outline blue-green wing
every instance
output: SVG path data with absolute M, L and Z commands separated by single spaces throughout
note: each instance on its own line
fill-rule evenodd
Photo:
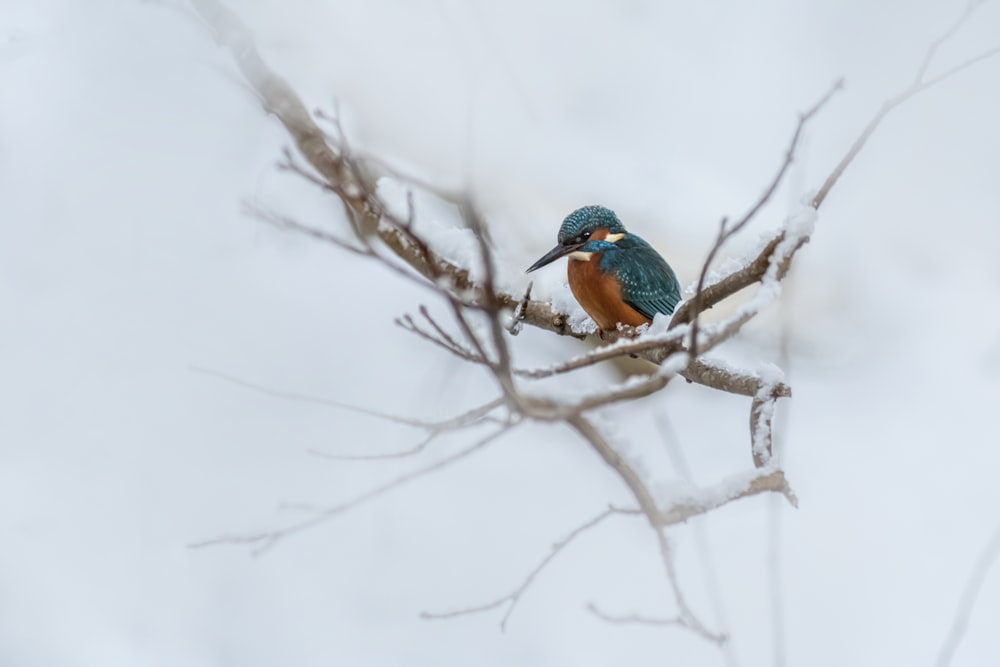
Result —
M 650 246 L 642 238 L 629 234 L 615 244 L 617 248 L 611 252 L 606 252 L 602 258 L 607 264 L 603 269 L 612 271 L 618 278 L 621 286 L 623 300 L 642 315 L 652 320 L 656 313 L 672 314 L 680 299 L 680 287 L 675 273 L 666 261 Z

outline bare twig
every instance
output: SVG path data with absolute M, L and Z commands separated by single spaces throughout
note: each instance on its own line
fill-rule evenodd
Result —
M 964 635 L 976 601 L 991 568 L 1000 556 L 1000 527 L 999 525 L 975 564 L 960 599 L 953 618 L 952 623 L 935 663 L 936 667 L 947 667 L 953 658 Z
M 660 521 L 662 514 L 649 490 L 635 471 L 611 446 L 601 433 L 583 416 L 576 416 L 567 420 L 618 475 L 630 490 L 654 532 L 660 549 L 661 557 L 677 605 L 680 611 L 680 618 L 684 625 L 707 639 L 720 643 L 725 640 L 720 636 L 710 632 L 689 608 L 679 584 L 669 544 L 663 530 L 665 524 Z
M 682 613 L 672 618 L 654 618 L 633 613 L 627 614 L 611 614 L 602 610 L 593 603 L 587 605 L 587 610 L 603 621 L 614 624 L 629 625 L 643 625 L 657 627 L 680 627 L 690 629 L 710 641 L 720 646 L 724 645 L 728 639 L 727 635 L 710 633 L 700 626 L 692 626 L 690 619 L 685 618 Z
M 500 626 L 502 630 L 506 628 L 507 622 L 521 598 L 537 577 L 556 556 L 580 535 L 595 527 L 609 517 L 628 513 L 613 507 L 609 508 L 576 528 L 553 545 L 549 553 L 525 578 L 516 588 L 509 593 L 488 603 L 447 612 L 422 612 L 421 617 L 428 619 L 445 619 L 493 610 L 506 604 L 507 608 L 500 621 Z
M 363 461 L 386 460 L 404 458 L 417 455 L 422 452 L 438 437 L 444 432 L 437 430 L 432 430 L 426 434 L 426 436 L 414 446 L 404 450 L 382 454 L 365 454 L 357 455 L 337 454 L 315 449 L 309 449 L 308 452 L 312 455 L 324 459 L 342 461 Z M 462 427 L 456 427 L 457 430 Z
M 438 324 L 435 319 L 431 317 L 425 307 L 421 305 L 420 309 L 421 313 L 434 329 L 436 333 L 432 333 L 420 327 L 409 314 L 393 320 L 398 326 L 442 348 L 464 360 L 479 364 L 488 364 L 489 362 L 478 353 L 459 343 Z
M 593 603 L 589 603 L 586 609 L 600 619 L 606 622 L 616 624 L 627 624 L 646 625 L 660 627 L 678 626 L 684 627 L 688 624 L 679 616 L 671 618 L 656 618 L 638 615 L 634 613 L 628 614 L 613 614 L 603 611 Z
M 729 623 L 725 601 L 721 588 L 712 551 L 706 533 L 708 525 L 704 522 L 694 522 L 692 526 L 696 546 L 710 600 L 717 622 L 722 628 L 720 634 L 727 635 L 726 628 Z M 655 416 L 655 423 L 676 471 L 688 484 L 695 485 L 695 479 L 682 447 L 665 409 L 660 409 Z M 731 667 L 735 667 L 736 661 L 732 646 L 727 642 L 723 649 L 727 662 Z
M 366 235 L 360 231 L 356 212 L 348 206 L 346 210 L 346 217 L 353 229 L 358 245 L 329 232 L 297 221 L 292 218 L 265 209 L 256 203 L 245 206 L 247 213 L 278 228 L 288 230 L 315 240 L 358 255 L 370 257 L 395 273 L 424 289 L 440 294 L 440 287 L 427 281 L 423 275 L 414 272 L 394 259 L 387 256 L 370 243 Z
M 435 330 L 440 337 L 449 345 L 456 348 L 461 348 L 460 344 L 431 316 L 426 306 L 421 305 L 419 311 L 425 319 Z
M 968 4 L 965 11 L 954 24 L 947 29 L 928 47 L 922 60 L 910 85 L 898 94 L 886 100 L 817 192 L 812 202 L 814 208 L 819 208 L 844 172 L 865 145 L 884 118 L 890 112 L 918 94 L 937 85 L 958 73 L 986 59 L 1000 54 L 1000 46 L 990 49 L 951 68 L 931 79 L 925 79 L 928 70 L 937 53 L 938 48 L 954 35 L 968 20 L 976 9 L 983 3 L 975 1 Z
M 481 450 L 502 435 L 512 430 L 515 422 L 503 426 L 470 446 L 431 464 L 405 474 L 389 482 L 374 488 L 349 501 L 323 509 L 310 518 L 275 530 L 238 535 L 224 536 L 191 544 L 190 548 L 201 548 L 223 544 L 236 545 L 253 545 L 253 555 L 260 555 L 272 548 L 283 539 L 325 523 L 345 512 L 397 489 L 410 482 L 443 469 Z
M 191 365 L 191 371 L 224 380 L 235 385 L 266 395 L 286 400 L 308 403 L 342 409 L 400 424 L 435 431 L 444 431 L 482 420 L 491 412 L 503 405 L 502 399 L 496 399 L 446 420 L 438 421 L 431 421 L 409 418 L 310 395 L 276 389 L 248 381 L 220 371 Z
M 695 314 L 691 324 L 689 349 L 691 358 L 698 357 L 698 344 L 699 314 L 702 310 L 701 299 L 708 271 L 721 247 L 731 238 L 747 226 L 757 214 L 770 200 L 778 188 L 794 159 L 796 150 L 805 126 L 808 122 L 831 98 L 835 93 L 843 88 L 843 80 L 839 79 L 810 109 L 800 115 L 782 162 L 777 172 L 763 193 L 738 222 L 730 226 L 726 217 L 721 220 L 717 238 L 710 250 L 701 270 L 691 307 Z
M 493 345 L 497 355 L 495 374 L 505 394 L 512 399 L 516 394 L 513 379 L 510 353 L 500 320 L 500 312 L 503 307 L 501 301 L 497 299 L 495 286 L 496 270 L 492 253 L 488 245 L 483 222 L 478 211 L 469 201 L 460 207 L 463 218 L 477 240 L 484 271 L 482 282 L 483 304 L 488 316 L 488 322 Z
M 654 530 L 666 576 L 671 588 L 679 610 L 679 617 L 683 625 L 691 629 L 704 638 L 717 644 L 722 645 L 726 640 L 725 635 L 711 632 L 698 618 L 689 607 L 680 585 L 672 548 L 662 525 L 655 525 Z
M 244 206 L 246 213 L 278 228 L 292 231 L 317 241 L 328 244 L 355 254 L 365 256 L 374 256 L 375 254 L 369 246 L 361 246 L 326 231 L 299 222 L 289 217 L 264 208 L 256 203 Z
M 818 190 L 811 203 L 813 208 L 819 209 L 844 172 L 867 142 L 888 113 L 918 94 L 936 86 L 960 72 L 988 59 L 1000 55 L 1000 46 L 985 51 L 929 79 L 923 79 L 938 47 L 957 30 L 956 26 L 952 26 L 930 46 L 918 70 L 917 77 L 906 90 L 887 100 L 858 137 L 845 155 Z M 712 307 L 719 302 L 759 281 L 768 267 L 768 259 L 777 247 L 785 238 L 785 232 L 777 233 L 761 251 L 742 268 L 700 289 L 697 305 L 693 299 L 680 304 L 672 319 L 671 326 L 692 321 L 695 315 Z M 779 264 L 777 277 L 781 279 L 787 271 L 794 252 Z M 958 21 L 957 27 L 968 21 L 969 13 L 965 13 Z M 795 250 L 809 240 L 806 236 L 799 240 Z

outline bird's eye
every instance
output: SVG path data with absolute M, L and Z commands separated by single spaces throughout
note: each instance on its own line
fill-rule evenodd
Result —
M 591 234 L 590 232 L 583 232 L 579 237 L 580 241 L 584 241 L 588 240 Z

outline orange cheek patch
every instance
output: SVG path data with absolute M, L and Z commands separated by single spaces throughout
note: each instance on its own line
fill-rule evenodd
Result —
M 604 240 L 608 237 L 609 233 L 609 228 L 601 228 L 592 233 L 590 237 L 591 240 Z

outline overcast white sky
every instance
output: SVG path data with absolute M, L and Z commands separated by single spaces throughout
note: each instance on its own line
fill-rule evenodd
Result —
M 777 571 L 788 665 L 933 665 L 969 571 L 1000 521 L 1000 436 L 995 414 L 1000 401 L 1000 129 L 1000 60 L 984 62 L 892 114 L 828 200 L 779 307 L 721 354 L 750 365 L 778 361 L 778 321 L 792 325 L 789 377 L 796 396 L 782 405 L 788 474 L 802 506 L 751 498 L 673 531 L 683 587 L 705 623 L 733 637 L 727 653 L 682 630 L 608 626 L 584 611 L 590 601 L 611 612 L 668 616 L 674 611 L 651 537 L 636 521 L 603 525 L 558 558 L 524 598 L 503 634 L 496 613 L 430 623 L 418 614 L 483 603 L 512 589 L 560 536 L 628 493 L 584 445 L 563 429 L 527 426 L 476 457 L 253 558 L 245 547 L 187 548 L 197 540 L 284 525 L 410 470 L 415 462 L 353 463 L 320 459 L 308 452 L 361 453 L 414 445 L 421 433 L 355 414 L 261 394 L 192 370 L 199 366 L 279 389 L 427 418 L 448 416 L 493 396 L 490 379 L 392 326 L 392 319 L 428 301 L 427 293 L 358 258 L 270 228 L 242 212 L 250 200 L 317 224 L 337 225 L 336 204 L 274 167 L 288 139 L 241 82 L 233 64 L 183 2 L 0 0 L 0 665 L 532 665 L 774 664 L 771 573 Z M 506 281 L 521 286 L 523 268 L 551 246 L 561 217 L 581 204 L 604 203 L 662 251 L 686 283 L 693 281 L 721 216 L 741 214 L 776 169 L 798 114 L 841 75 L 847 86 L 813 123 L 789 181 L 754 227 L 728 251 L 737 256 L 779 222 L 800 194 L 818 186 L 883 99 L 908 82 L 928 43 L 961 12 L 964 2 L 741 3 L 372 1 L 245 0 L 233 4 L 257 36 L 263 54 L 315 108 L 339 106 L 355 144 L 428 180 L 473 191 L 487 213 Z M 655 397 L 604 412 L 600 420 L 663 493 L 677 492 L 679 480 L 657 424 L 668 423 L 699 484 L 711 484 L 750 466 L 746 401 L 677 382 Z M 954 665 L 994 664 L 1000 656 L 1000 572 L 987 578 Z M 1000 7 L 993 1 L 940 54 L 943 67 L 998 44 Z M 530 330 L 512 343 L 519 365 L 551 363 L 579 352 L 577 343 Z M 427 462 L 472 441 L 474 432 L 437 443 Z M 563 290 L 560 266 L 539 274 L 541 293 Z M 617 380 L 610 370 L 596 369 L 575 382 L 595 387 Z

